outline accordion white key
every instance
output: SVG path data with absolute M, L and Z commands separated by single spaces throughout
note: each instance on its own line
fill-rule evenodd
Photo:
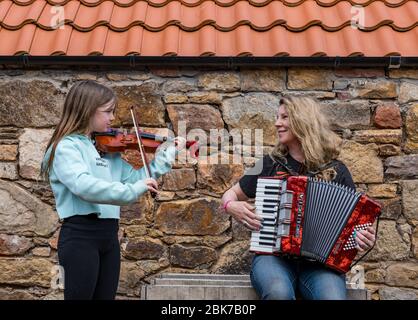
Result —
M 256 196 L 255 200 L 256 214 L 263 218 L 261 231 L 253 231 L 251 235 L 250 251 L 262 254 L 290 255 L 299 256 L 318 261 L 333 269 L 344 273 L 348 271 L 357 253 L 355 246 L 354 232 L 371 226 L 381 213 L 381 206 L 370 198 L 345 186 L 304 176 L 291 176 L 284 179 L 276 177 L 258 178 L 257 183 Z

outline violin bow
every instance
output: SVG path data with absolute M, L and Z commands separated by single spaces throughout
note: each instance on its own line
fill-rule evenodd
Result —
M 133 111 L 134 106 L 131 106 L 130 109 L 131 114 L 137 139 L 140 152 L 147 178 L 151 178 L 151 173 L 148 162 L 147 158 L 142 141 L 142 139 L 138 131 L 137 123 L 135 115 Z M 153 199 L 156 195 L 156 193 L 155 192 L 151 192 Z

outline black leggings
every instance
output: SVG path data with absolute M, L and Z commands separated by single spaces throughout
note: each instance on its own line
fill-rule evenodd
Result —
M 64 271 L 64 300 L 70 300 L 102 299 L 109 300 L 115 298 L 118 285 L 120 270 L 120 248 L 118 238 L 118 219 L 98 219 L 94 213 L 86 216 L 82 216 L 78 215 L 65 219 L 61 228 L 58 244 L 58 254 L 59 262 Z

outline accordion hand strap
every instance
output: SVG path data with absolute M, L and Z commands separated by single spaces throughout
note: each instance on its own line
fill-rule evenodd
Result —
M 379 222 L 379 218 L 377 218 L 376 221 L 376 239 L 372 247 L 369 249 L 360 257 L 353 263 L 352 264 L 350 267 L 351 268 L 353 267 L 365 257 L 374 247 L 377 240 L 377 235 Z

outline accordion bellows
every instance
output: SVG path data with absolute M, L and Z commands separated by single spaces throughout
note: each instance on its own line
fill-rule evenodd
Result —
M 303 176 L 291 176 L 284 179 L 275 177 L 258 178 L 255 202 L 256 214 L 263 218 L 261 231 L 252 231 L 250 251 L 262 254 L 270 254 L 299 256 L 317 261 L 333 269 L 343 273 L 348 271 L 357 254 L 355 246 L 354 232 L 371 226 L 381 213 L 381 205 L 363 194 L 341 185 Z

